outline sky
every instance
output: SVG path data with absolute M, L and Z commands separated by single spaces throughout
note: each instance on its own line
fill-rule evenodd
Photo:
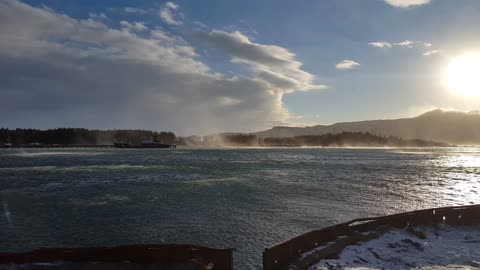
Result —
M 181 135 L 202 134 L 230 131 L 257 131 L 280 125 L 300 126 L 360 120 L 411 117 L 436 108 L 465 111 L 480 109 L 480 97 L 459 95 L 447 86 L 445 72 L 448 65 L 456 57 L 480 50 L 480 1 L 476 0 L 263 0 L 225 1 L 221 0 L 186 1 L 130 0 L 24 0 L 0 0 L 0 126 L 11 128 L 35 128 L 78 127 L 104 129 L 131 129 L 169 130 Z

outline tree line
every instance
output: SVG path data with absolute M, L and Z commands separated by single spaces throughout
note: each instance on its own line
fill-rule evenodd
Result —
M 44 130 L 34 129 L 14 129 L 0 128 L 0 143 L 18 145 L 31 144 L 35 144 L 84 145 L 108 145 L 117 142 L 121 142 L 135 144 L 141 144 L 145 139 L 149 140 L 156 139 L 157 142 L 167 144 L 174 144 L 176 140 L 176 135 L 172 132 L 159 132 L 147 130 L 94 130 L 79 128 L 60 128 Z
M 290 137 L 270 137 L 264 138 L 254 134 L 222 134 L 204 137 L 202 141 L 197 140 L 185 142 L 188 144 L 200 146 L 204 145 L 211 146 L 250 147 L 299 147 L 303 146 L 318 147 L 445 147 L 450 145 L 445 143 L 415 139 L 403 139 L 392 136 L 379 136 L 368 133 L 358 132 L 344 132 L 336 134 L 310 135 Z
M 403 139 L 392 136 L 379 136 L 368 133 L 356 132 L 344 132 L 336 134 L 312 135 L 298 136 L 287 138 L 265 138 L 262 143 L 267 146 L 310 146 L 333 147 L 445 147 L 449 145 L 445 143 L 414 139 Z

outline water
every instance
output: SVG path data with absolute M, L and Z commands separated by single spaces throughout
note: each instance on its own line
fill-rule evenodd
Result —
M 156 149 L 0 149 L 0 252 L 24 251 L 41 247 L 82 247 L 145 243 L 189 243 L 221 248 L 236 247 L 234 255 L 236 269 L 259 269 L 261 265 L 261 252 L 265 248 L 311 230 L 360 217 L 380 215 L 422 208 L 480 203 L 480 148 L 447 148 L 443 149 L 239 149 L 230 150 Z

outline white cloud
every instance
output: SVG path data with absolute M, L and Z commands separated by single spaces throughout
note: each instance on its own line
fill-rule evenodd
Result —
M 80 20 L 45 9 L 33 7 L 15 0 L 2 0 L 0 4 L 0 67 L 4 80 L 0 81 L 0 111 L 3 126 L 16 127 L 48 128 L 61 126 L 95 128 L 123 128 L 170 129 L 181 134 L 206 133 L 229 130 L 234 131 L 252 131 L 283 123 L 293 118 L 283 106 L 282 97 L 285 93 L 322 87 L 314 84 L 314 75 L 301 70 L 302 63 L 295 59 L 295 55 L 282 47 L 255 43 L 239 32 L 231 33 L 216 31 L 204 34 L 214 48 L 219 48 L 231 55 L 233 62 L 248 65 L 252 72 L 249 76 L 231 77 L 211 71 L 207 65 L 196 59 L 195 49 L 180 38 L 157 29 L 138 35 L 129 31 L 115 29 L 95 20 Z
M 178 10 L 179 7 L 180 6 L 171 2 L 166 2 L 164 6 L 172 10 Z
M 413 48 L 413 46 L 415 43 L 411 41 L 407 40 L 404 41 L 396 43 L 393 43 L 393 45 L 403 47 Z
M 231 106 L 236 105 L 242 103 L 242 100 L 235 98 L 224 96 L 219 96 L 221 97 L 217 97 L 216 99 L 219 104 L 225 106 Z
M 394 47 L 409 48 L 409 49 L 421 47 L 425 48 L 429 48 L 433 45 L 432 44 L 427 42 L 421 41 L 417 41 L 403 40 L 405 41 L 397 42 L 393 43 L 384 41 L 374 42 L 369 43 L 368 45 L 373 47 L 382 48 L 390 48 Z
M 99 20 L 102 19 L 108 19 L 108 17 L 103 13 L 96 13 L 90 12 L 89 15 L 90 18 Z
M 392 44 L 387 42 L 379 41 L 381 42 L 372 42 L 367 45 L 374 47 L 383 48 L 385 47 L 388 48 L 392 47 Z
M 170 25 L 176 25 L 174 26 L 182 25 L 182 21 L 176 18 L 177 16 L 176 12 L 179 8 L 179 6 L 178 5 L 171 2 L 166 2 L 160 10 L 159 15 L 163 22 Z
M 441 51 L 439 50 L 431 50 L 433 51 L 428 51 L 423 54 L 424 56 L 428 56 L 439 53 Z
M 151 35 L 152 39 L 153 39 L 164 42 L 173 42 L 177 40 L 173 37 L 169 35 L 165 32 L 159 29 L 156 29 L 151 31 Z
M 193 23 L 201 28 L 207 28 L 207 25 L 201 22 L 197 21 L 196 21 Z
M 299 90 L 306 90 L 323 89 L 328 88 L 324 85 L 317 85 L 314 83 L 315 77 L 311 74 L 306 72 L 301 69 L 302 63 L 295 59 L 295 55 L 284 48 L 273 45 L 265 45 L 251 42 L 248 37 L 237 31 L 233 32 L 227 32 L 218 30 L 214 30 L 208 33 L 199 34 L 204 40 L 208 41 L 211 46 L 223 50 L 230 55 L 233 63 L 244 64 L 249 66 L 256 78 L 265 82 L 278 91 L 289 92 Z
M 412 6 L 416 6 L 423 5 L 427 4 L 431 2 L 431 0 L 385 0 L 385 2 L 395 7 L 406 8 Z
M 354 69 L 361 65 L 360 64 L 354 61 L 350 60 L 344 60 L 336 64 L 336 69 L 344 70 L 353 69 Z
M 126 21 L 121 21 L 120 24 L 123 28 L 124 29 L 128 31 L 143 31 L 148 30 L 148 27 L 142 22 L 136 22 L 130 23 Z
M 421 41 L 414 41 L 406 40 L 401 42 L 395 43 L 393 43 L 393 45 L 402 47 L 413 48 L 417 46 L 422 46 L 426 48 L 431 47 L 432 45 L 432 44 L 427 42 Z
M 139 8 L 130 7 L 126 7 L 125 6 L 124 11 L 128 13 L 133 13 L 144 14 L 148 13 L 148 10 Z

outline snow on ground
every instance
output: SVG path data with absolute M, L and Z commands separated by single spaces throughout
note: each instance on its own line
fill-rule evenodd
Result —
M 338 259 L 323 260 L 308 269 L 310 270 L 331 269 L 420 269 L 424 270 L 463 269 L 480 269 L 480 226 L 459 226 L 453 227 L 441 224 L 435 227 L 418 227 L 415 229 L 423 232 L 426 238 L 422 239 L 409 232 L 405 229 L 391 229 L 377 239 L 372 240 L 356 245 L 350 245 L 343 250 Z

